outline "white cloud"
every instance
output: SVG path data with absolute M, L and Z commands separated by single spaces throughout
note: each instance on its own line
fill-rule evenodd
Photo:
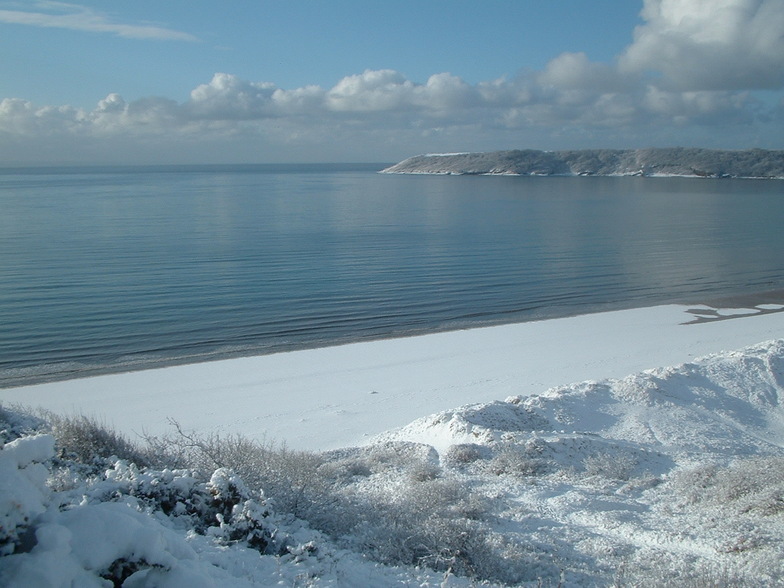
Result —
M 312 85 L 287 90 L 269 82 L 248 81 L 228 73 L 216 73 L 209 82 L 196 86 L 182 104 L 160 96 L 128 101 L 117 94 L 109 94 L 90 111 L 66 106 L 38 106 L 14 97 L 0 102 L 0 155 L 37 152 L 36 140 L 50 151 L 61 145 L 80 145 L 90 155 L 107 153 L 107 141 L 118 154 L 120 144 L 136 145 L 136 152 L 149 157 L 155 152 L 202 153 L 201 159 L 234 153 L 293 159 L 307 152 L 310 158 L 342 157 L 388 159 L 417 152 L 492 149 L 520 147 L 638 146 L 672 144 L 739 148 L 756 146 L 779 148 L 784 131 L 784 100 L 756 98 L 753 89 L 781 87 L 784 62 L 782 0 L 647 0 L 642 15 L 646 22 L 635 31 L 635 40 L 614 63 L 592 62 L 586 53 L 564 53 L 551 60 L 543 70 L 472 84 L 450 73 L 436 73 L 421 84 L 392 69 L 370 70 L 343 78 L 330 88 Z
M 606 93 L 623 90 L 629 86 L 630 80 L 611 66 L 603 63 L 591 62 L 585 53 L 564 53 L 549 62 L 544 70 L 538 77 L 538 82 L 544 86 L 550 86 L 564 90 L 579 90 Z
M 261 118 L 272 115 L 273 103 L 272 97 L 276 90 L 275 84 L 265 82 L 255 83 L 242 80 L 236 76 L 224 73 L 216 73 L 208 84 L 201 84 L 191 92 L 188 106 L 191 113 L 198 117 L 214 119 L 246 119 Z
M 45 137 L 60 133 L 76 133 L 85 124 L 86 116 L 85 111 L 69 106 L 51 106 L 37 107 L 28 101 L 14 98 L 0 100 L 0 132 L 12 136 L 22 136 Z
M 194 88 L 184 103 L 158 97 L 127 101 L 117 94 L 109 94 L 91 110 L 52 106 L 38 107 L 25 100 L 7 99 L 0 102 L 0 137 L 7 153 L 21 153 L 14 145 L 29 144 L 29 153 L 35 153 L 34 140 L 45 141 L 50 151 L 56 145 L 81 142 L 92 147 L 89 154 L 118 153 L 118 144 L 136 142 L 141 158 L 164 148 L 184 154 L 203 146 L 203 157 L 228 156 L 230 152 L 261 154 L 267 147 L 273 155 L 322 152 L 334 155 L 338 142 L 356 158 L 365 159 L 374 148 L 376 160 L 394 159 L 382 153 L 394 147 L 402 155 L 423 151 L 537 147 L 608 146 L 646 146 L 655 140 L 684 145 L 710 137 L 724 147 L 767 146 L 755 137 L 774 136 L 781 127 L 781 115 L 744 92 L 716 91 L 681 91 L 662 87 L 629 74 L 615 74 L 608 65 L 592 63 L 582 54 L 565 54 L 553 60 L 543 72 L 472 85 L 449 73 L 435 74 L 421 85 L 392 70 L 371 70 L 341 79 L 330 89 L 310 85 L 286 91 L 268 82 L 251 82 L 227 73 L 216 73 L 210 81 Z M 729 126 L 753 144 L 719 143 Z M 229 138 L 233 141 L 228 148 L 208 147 Z M 101 141 L 112 143 L 109 150 L 97 146 Z M 608 81 L 607 85 L 594 83 L 603 75 Z M 762 136 L 754 129 L 766 128 Z M 561 145 L 550 144 L 557 137 Z
M 705 122 L 723 123 L 738 122 L 745 120 L 749 122 L 754 110 L 752 102 L 746 93 L 715 92 L 705 91 L 678 92 L 663 90 L 654 86 L 648 86 L 643 101 L 645 108 L 651 112 L 665 116 L 677 122 L 682 122 L 690 120 L 699 120 Z
M 414 85 L 398 72 L 386 69 L 384 70 L 367 70 L 361 74 L 348 76 L 339 81 L 326 95 L 326 104 L 330 110 L 341 112 L 367 112 L 396 110 L 410 103 Z
M 0 10 L 0 22 L 48 28 L 57 28 L 88 32 L 113 34 L 124 38 L 187 41 L 198 41 L 197 37 L 187 33 L 159 26 L 146 24 L 125 24 L 113 22 L 107 16 L 95 12 L 87 7 L 75 4 L 49 1 L 34 2 L 35 10 Z
M 275 110 L 280 116 L 293 115 L 300 115 L 318 111 L 325 98 L 326 92 L 320 87 L 316 85 L 310 85 L 304 87 L 292 90 L 275 89 L 271 97 L 272 101 L 275 106 Z
M 470 85 L 458 77 L 448 73 L 441 73 L 430 76 L 425 86 L 416 86 L 414 103 L 423 108 L 442 113 L 473 108 L 482 105 L 481 95 L 476 88 Z
M 636 28 L 633 44 L 626 49 L 619 62 L 621 70 L 628 73 L 657 72 L 663 76 L 662 82 L 673 89 L 688 91 L 707 90 L 771 89 L 784 87 L 784 5 L 781 0 L 645 0 L 642 15 L 646 23 Z

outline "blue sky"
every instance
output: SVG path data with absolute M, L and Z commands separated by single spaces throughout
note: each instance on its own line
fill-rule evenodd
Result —
M 206 0 L 49 2 L 0 0 L 0 156 L 7 164 L 66 163 L 170 163 L 296 161 L 394 161 L 420 152 L 539 148 L 543 149 L 688 145 L 723 148 L 781 148 L 784 135 L 784 0 L 506 0 L 424 0 L 389 2 L 337 0 L 224 1 Z

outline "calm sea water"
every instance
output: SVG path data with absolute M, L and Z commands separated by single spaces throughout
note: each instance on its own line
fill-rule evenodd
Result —
M 503 322 L 518 321 L 772 289 L 784 287 L 784 182 L 671 178 L 407 176 L 377 174 L 378 165 L 326 165 L 0 170 L 0 387 L 98 373 Z

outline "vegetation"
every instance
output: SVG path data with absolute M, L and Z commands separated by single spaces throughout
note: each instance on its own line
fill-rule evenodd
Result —
M 774 151 L 758 149 L 738 151 L 727 151 L 690 148 L 650 148 L 635 150 L 582 150 L 549 152 L 533 150 L 519 150 L 478 153 L 467 153 L 443 155 L 422 155 L 410 158 L 385 170 L 386 173 L 478 174 L 559 175 L 672 175 L 706 177 L 784 178 L 784 151 Z
M 10 447 L 19 440 L 52 437 L 54 448 L 45 468 L 48 486 L 66 495 L 75 489 L 81 501 L 132 502 L 143 512 L 168 518 L 175 527 L 184 527 L 226 545 L 238 543 L 267 555 L 301 558 L 319 550 L 316 544 L 299 545 L 285 530 L 300 520 L 330 537 L 337 544 L 385 564 L 426 567 L 439 572 L 508 585 L 539 582 L 538 577 L 558 577 L 557 563 L 546 573 L 533 545 L 500 532 L 493 523 L 499 504 L 491 505 L 487 494 L 477 489 L 479 475 L 504 480 L 506 484 L 534 484 L 545 475 L 597 485 L 607 492 L 629 492 L 654 487 L 663 480 L 639 470 L 635 453 L 609 455 L 597 453 L 570 467 L 553 460 L 546 444 L 506 440 L 493 446 L 465 443 L 451 446 L 441 459 L 431 447 L 414 443 L 394 442 L 324 453 L 301 452 L 236 436 L 198 435 L 185 431 L 174 421 L 171 434 L 134 443 L 90 418 L 25 413 L 0 409 L 0 446 Z M 728 466 L 711 465 L 681 470 L 669 483 L 674 503 L 685 509 L 716 505 L 768 517 L 784 513 L 784 457 L 741 459 Z M 735 572 L 697 569 L 675 576 L 664 560 L 658 565 L 637 565 L 614 572 L 614 586 L 755 586 Z M 35 518 L 19 512 L 0 521 L 0 556 L 32 550 Z M 118 586 L 137 571 L 162 569 L 163 564 L 136 554 L 125 554 L 105 564 L 100 575 Z M 725 546 L 728 553 L 754 549 L 761 537 L 753 534 Z M 596 576 L 597 585 L 607 585 L 608 571 Z

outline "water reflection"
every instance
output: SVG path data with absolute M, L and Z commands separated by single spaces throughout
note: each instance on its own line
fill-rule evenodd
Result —
M 179 357 L 206 357 L 237 350 L 248 353 L 498 321 L 523 320 L 603 308 L 660 303 L 784 286 L 784 234 L 777 223 L 784 217 L 784 182 L 666 178 L 559 178 L 395 176 L 323 169 L 304 171 L 259 169 L 115 173 L 0 177 L 0 257 L 0 325 L 0 370 L 34 369 L 41 373 L 58 365 L 103 366 L 118 362 L 134 365 Z

